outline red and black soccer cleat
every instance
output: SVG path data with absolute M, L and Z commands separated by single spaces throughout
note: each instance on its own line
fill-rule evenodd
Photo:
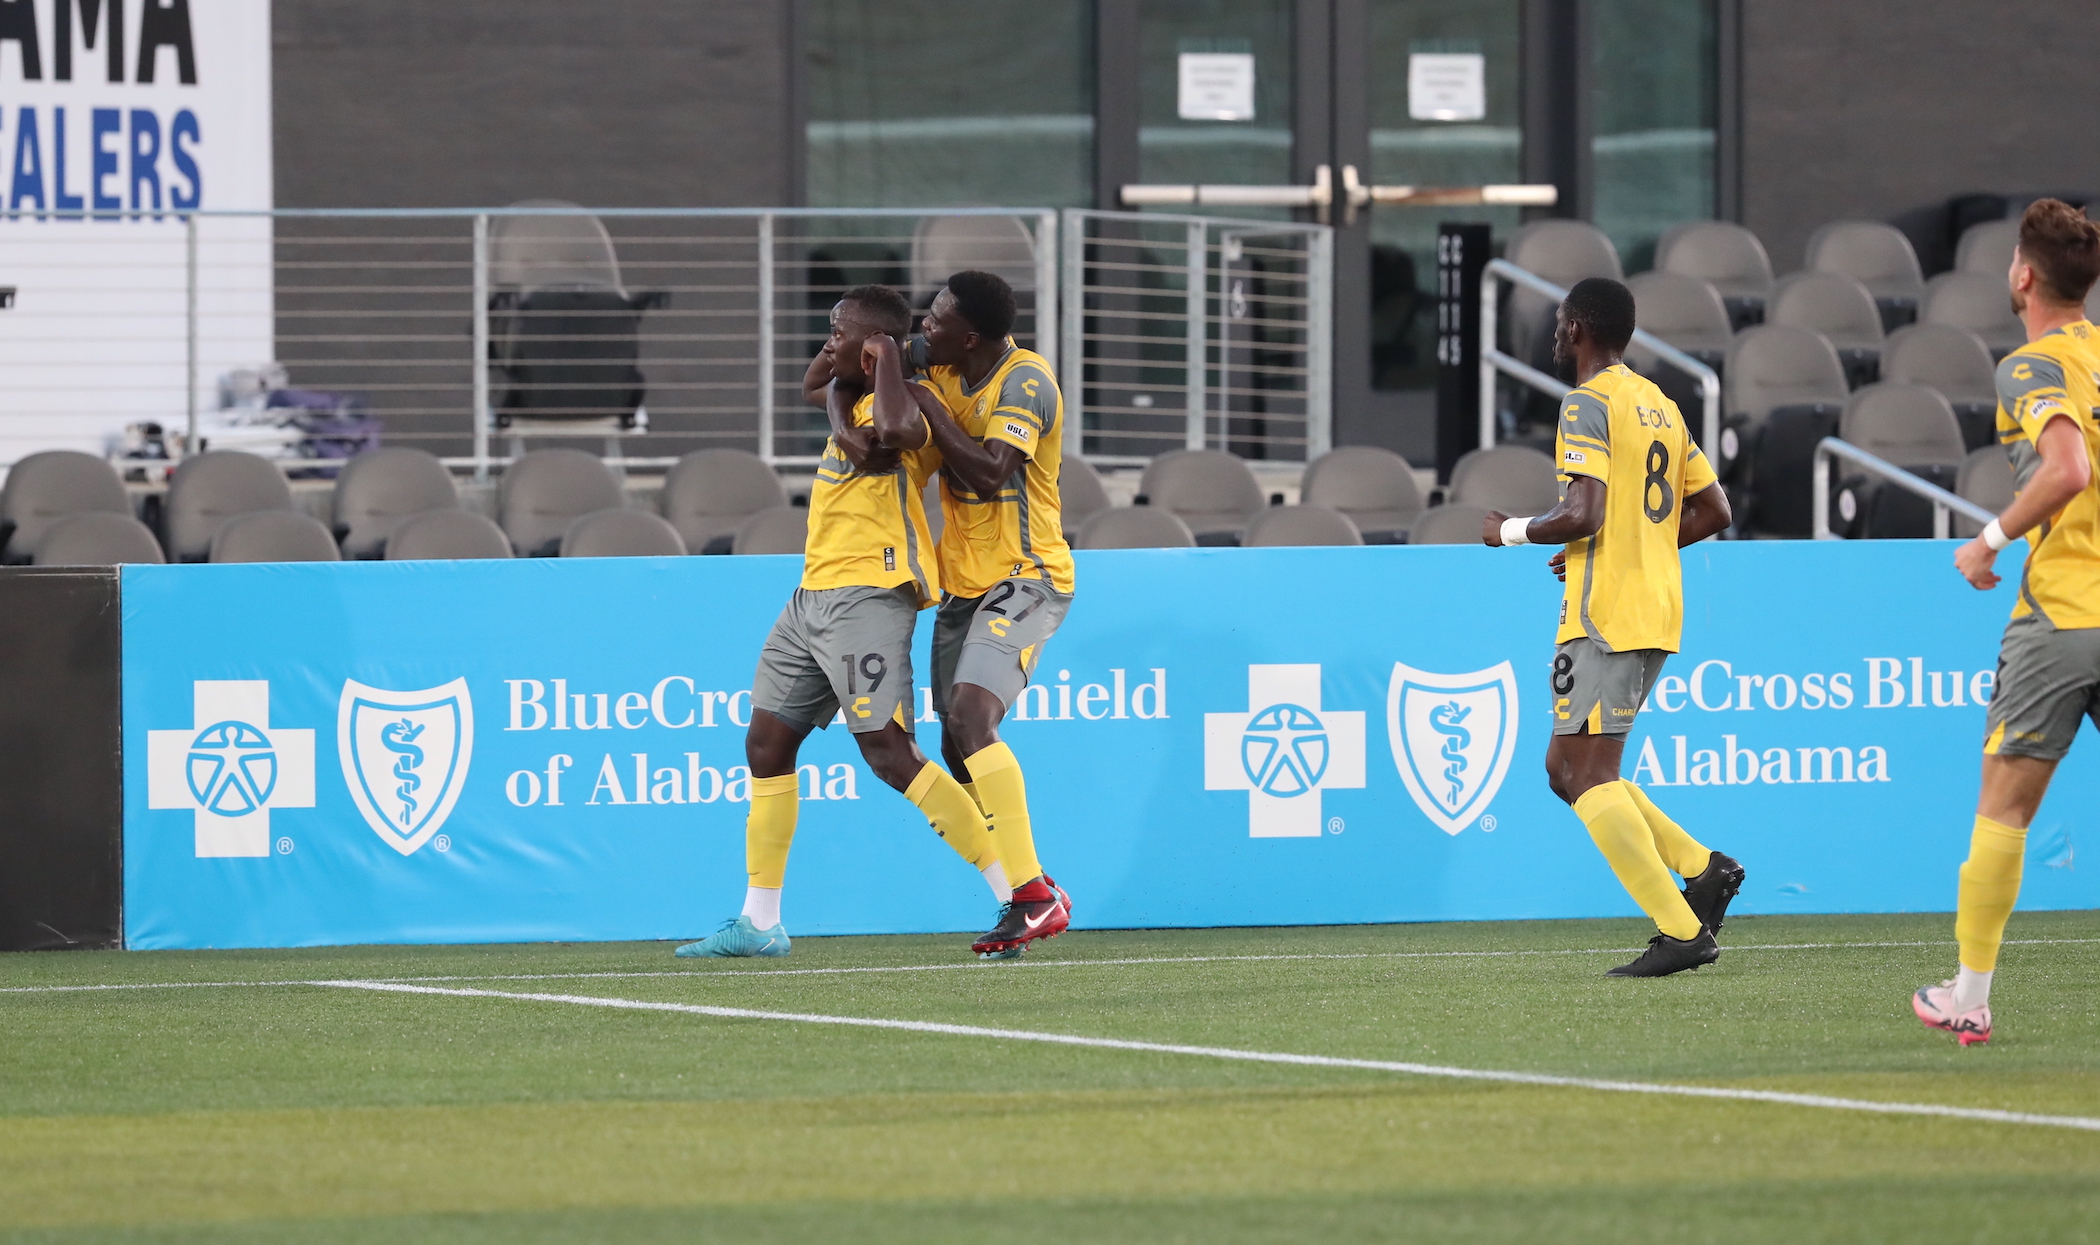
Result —
M 992 930 L 978 937 L 971 949 L 978 954 L 1008 950 L 1038 939 L 1054 937 L 1068 927 L 1071 918 L 1069 897 L 1044 874 L 1015 890 L 1012 899 L 1002 910 L 1000 920 Z

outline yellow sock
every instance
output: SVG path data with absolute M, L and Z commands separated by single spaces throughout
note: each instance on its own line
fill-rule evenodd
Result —
M 1589 789 L 1574 802 L 1574 809 L 1624 888 L 1666 936 L 1687 940 L 1697 935 L 1702 927 L 1690 910 L 1656 847 L 1654 837 L 1642 813 L 1623 783 L 1613 781 Z
M 982 870 L 999 858 L 981 811 L 967 789 L 938 765 L 928 761 L 905 792 L 905 796 L 927 816 L 937 834 L 972 866 Z
M 1656 849 L 1664 863 L 1681 876 L 1689 879 L 1697 876 L 1707 868 L 1712 852 L 1694 839 L 1678 824 L 1661 811 L 1638 785 L 1622 779 L 1621 784 L 1628 790 L 1648 827 Z
M 2010 827 L 1979 815 L 1975 820 L 1969 857 L 1960 868 L 1956 928 L 1960 965 L 1975 972 L 1988 973 L 1994 970 L 2005 926 L 2014 907 L 2020 887 L 2026 829 Z
M 746 830 L 748 883 L 754 887 L 777 889 L 783 887 L 786 864 L 797 822 L 799 807 L 799 774 L 791 774 L 751 779 L 751 799 Z
M 965 761 L 990 823 L 990 832 L 1010 884 L 1017 889 L 1040 876 L 1043 872 L 1034 847 L 1024 779 L 1019 762 L 1007 745 L 1000 741 L 968 757 Z
M 964 791 L 970 795 L 973 803 L 977 804 L 982 813 L 982 801 L 979 799 L 975 784 L 975 782 L 961 784 Z

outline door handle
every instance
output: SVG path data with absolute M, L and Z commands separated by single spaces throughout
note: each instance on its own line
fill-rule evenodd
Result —
M 1187 205 L 1316 208 L 1322 223 L 1327 223 L 1337 197 L 1331 166 L 1317 165 L 1313 185 L 1129 184 L 1121 188 L 1121 203 L 1129 207 Z M 1345 224 L 1353 224 L 1357 210 L 1370 205 L 1403 206 L 1554 206 L 1558 197 L 1557 187 L 1550 184 L 1497 184 L 1457 187 L 1364 184 L 1355 165 L 1342 165 L 1341 194 Z

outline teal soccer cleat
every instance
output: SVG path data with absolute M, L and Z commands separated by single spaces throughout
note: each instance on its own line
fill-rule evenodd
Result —
M 740 916 L 726 923 L 714 934 L 704 939 L 677 947 L 675 955 L 681 958 L 712 957 L 784 957 L 790 955 L 791 941 L 782 923 L 765 930 L 757 929 L 748 917 Z

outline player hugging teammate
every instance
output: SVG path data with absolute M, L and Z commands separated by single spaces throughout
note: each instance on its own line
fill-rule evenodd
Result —
M 1620 773 L 1625 738 L 1670 654 L 1678 651 L 1683 613 L 1679 548 L 1723 531 L 1732 520 L 1726 496 L 1672 401 L 1620 360 L 1635 328 L 1635 304 L 1628 287 L 1605 278 L 1577 282 L 1557 311 L 1555 361 L 1574 364 L 1577 387 L 1562 404 L 1555 443 L 1563 494 L 1545 515 L 1514 518 L 1491 511 L 1482 534 L 1488 546 L 1560 542 L 1566 548 L 1549 562 L 1566 581 L 1551 679 L 1554 731 L 1545 762 L 1553 792 L 1572 806 L 1623 886 L 1660 929 L 1643 955 L 1607 974 L 1625 977 L 1663 976 L 1718 960 L 1716 936 L 1746 873 L 1734 859 L 1703 847 Z M 1671 873 L 1687 879 L 1681 893 Z
M 808 733 L 842 714 L 872 770 L 920 809 L 943 840 L 979 870 L 1001 905 L 998 922 L 972 944 L 983 959 L 1017 959 L 1029 941 L 1057 935 L 1070 924 L 1070 899 L 1039 866 L 1020 763 L 996 731 L 1073 601 L 1073 562 L 1063 534 L 1058 487 L 1063 409 L 1048 361 L 1011 341 L 1016 302 L 1006 282 L 991 273 L 965 272 L 953 276 L 910 343 L 911 308 L 899 293 L 882 285 L 850 289 L 833 310 L 831 335 L 807 372 L 805 390 L 826 407 L 831 429 L 812 492 L 803 578 L 761 651 L 746 749 L 753 778 L 747 829 L 747 897 L 743 912 L 713 936 L 678 948 L 679 956 L 781 956 L 791 949 L 778 909 L 798 808 L 797 750 Z M 916 744 L 910 652 L 917 611 L 936 603 L 933 693 L 951 773 L 926 760 Z M 938 470 L 945 527 L 937 549 L 930 538 L 921 493 Z

